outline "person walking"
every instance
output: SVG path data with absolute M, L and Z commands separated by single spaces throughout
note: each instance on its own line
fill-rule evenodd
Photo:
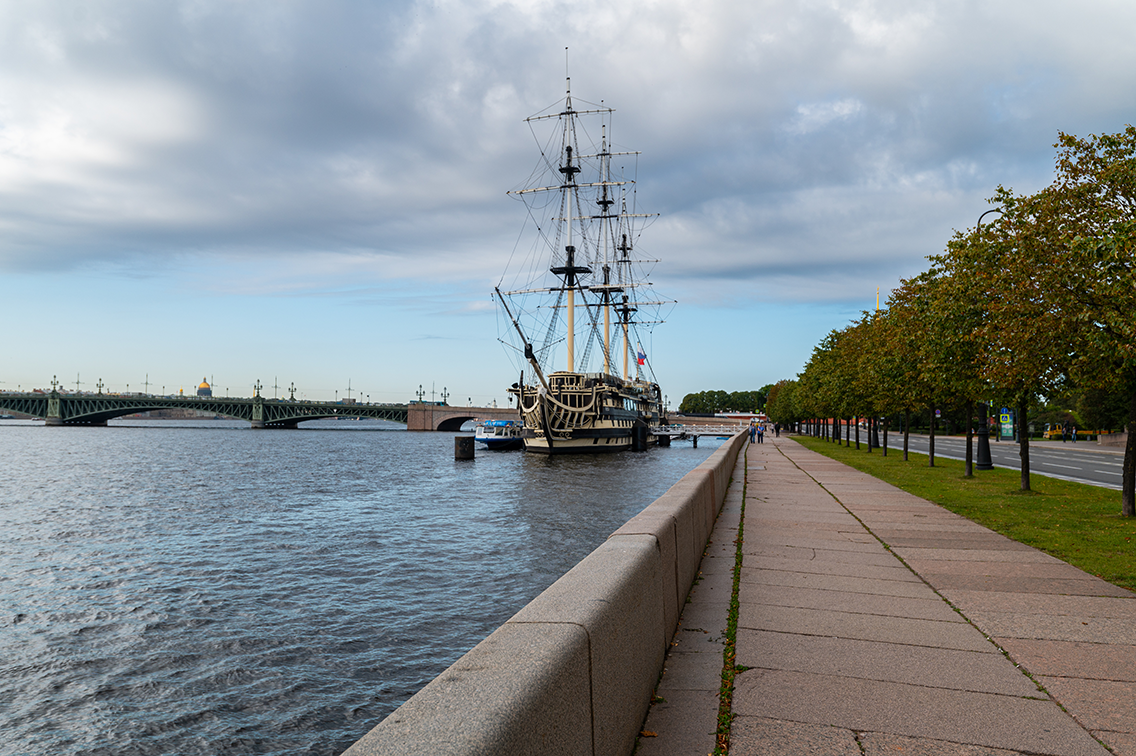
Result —
M 757 443 L 763 443 L 764 431 L 764 424 L 757 424 Z
M 754 443 L 756 439 L 757 425 L 755 420 L 751 420 L 750 427 L 750 442 Z

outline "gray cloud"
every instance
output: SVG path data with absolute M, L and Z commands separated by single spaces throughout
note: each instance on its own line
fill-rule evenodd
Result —
M 714 289 L 746 296 L 764 288 L 791 299 L 855 295 L 913 272 L 945 243 L 952 228 L 970 226 L 999 182 L 1027 191 L 1048 182 L 1057 130 L 1083 133 L 1119 130 L 1131 118 L 1136 50 L 1126 40 L 1136 9 L 1126 2 L 936 2 L 660 2 L 614 5 L 597 2 L 278 3 L 265 0 L 242 3 L 50 2 L 5 5 L 0 26 L 0 267 L 12 270 L 66 270 L 94 264 L 163 269 L 194 259 L 251 271 L 259 259 L 274 266 L 242 284 L 262 290 L 324 289 L 345 271 L 364 284 L 423 275 L 493 281 L 511 250 L 524 212 L 503 194 L 527 176 L 536 155 L 522 119 L 562 97 L 566 45 L 575 95 L 616 107 L 613 136 L 618 147 L 641 150 L 639 200 L 662 215 L 640 248 L 666 261 L 657 272 L 667 292 L 699 298 Z

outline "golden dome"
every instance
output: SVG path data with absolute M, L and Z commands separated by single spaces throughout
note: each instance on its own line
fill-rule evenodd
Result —
M 202 383 L 197 387 L 200 389 L 209 389 L 210 387 L 209 383 L 203 378 L 203 379 Z

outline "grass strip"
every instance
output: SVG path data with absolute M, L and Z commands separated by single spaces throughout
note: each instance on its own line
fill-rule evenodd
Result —
M 712 756 L 726 756 L 729 750 L 732 716 L 732 698 L 735 676 L 741 670 L 735 665 L 737 624 L 739 613 L 739 592 L 742 561 L 742 551 L 744 531 L 745 499 L 748 474 L 748 456 L 743 462 L 742 499 L 738 526 L 735 542 L 735 563 L 733 571 L 733 580 L 723 657 L 723 665 L 720 688 L 720 701 L 715 749 Z M 747 450 L 744 445 L 741 454 L 745 455 Z
M 1037 548 L 1087 572 L 1128 590 L 1136 590 L 1136 519 L 1121 516 L 1119 491 L 1037 475 L 1031 475 L 1032 492 L 1021 492 L 1019 470 L 1000 468 L 976 472 L 972 478 L 966 478 L 964 461 L 936 457 L 935 467 L 929 467 L 927 455 L 911 453 L 906 463 L 901 452 L 890 448 L 887 458 L 877 449 L 870 453 L 808 436 L 797 436 L 793 438 L 807 448 L 873 476 L 1019 542 Z

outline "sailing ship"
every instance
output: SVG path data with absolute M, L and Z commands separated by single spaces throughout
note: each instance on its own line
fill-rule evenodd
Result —
M 635 259 L 634 248 L 645 225 L 657 215 L 635 212 L 635 177 L 614 176 L 613 161 L 635 160 L 638 152 L 614 151 L 608 136 L 613 110 L 601 105 L 575 108 L 569 78 L 564 100 L 527 120 L 542 151 L 538 168 L 524 185 L 508 193 L 524 201 L 533 225 L 531 258 L 520 264 L 511 282 L 519 287 L 502 292 L 505 275 L 495 291 L 506 321 L 501 325 L 521 362 L 520 379 L 507 391 L 516 400 L 526 451 L 550 454 L 643 450 L 658 442 L 654 429 L 667 423 L 665 402 L 640 339 L 661 321 L 658 310 L 674 302 L 651 300 L 646 274 L 656 261 Z M 599 119 L 598 143 L 588 144 L 589 124 Z M 551 125 L 544 140 L 537 132 Z M 541 334 L 540 345 L 531 339 Z

